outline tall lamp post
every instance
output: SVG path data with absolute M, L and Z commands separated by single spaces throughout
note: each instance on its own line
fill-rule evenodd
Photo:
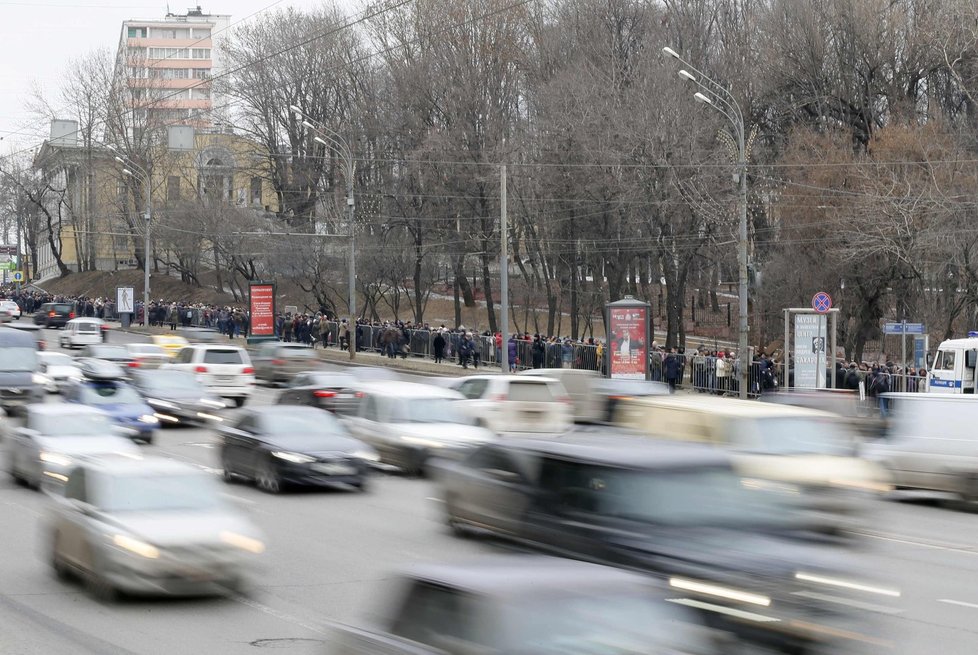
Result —
M 148 327 L 149 296 L 150 292 L 150 263 L 151 253 L 150 248 L 151 200 L 151 178 L 147 171 L 129 159 L 116 154 L 115 160 L 123 166 L 122 173 L 136 180 L 142 180 L 145 186 L 144 261 L 143 320 L 143 326 Z M 109 145 L 110 149 L 118 153 L 117 147 Z
M 349 235 L 348 285 L 350 320 L 348 335 L 350 360 L 354 360 L 357 348 L 356 299 L 355 227 L 354 223 L 355 215 L 354 182 L 355 164 L 352 151 L 347 141 L 335 131 L 306 115 L 297 106 L 293 105 L 289 107 L 301 121 L 303 125 L 315 134 L 314 140 L 324 146 L 327 150 L 331 149 L 336 153 L 343 164 L 347 195 L 347 204 Z
M 698 87 L 699 91 L 694 94 L 695 99 L 720 113 L 730 122 L 736 143 L 738 159 L 734 178 L 738 191 L 739 227 L 738 236 L 739 335 L 738 342 L 738 356 L 740 363 L 738 379 L 739 397 L 746 398 L 751 364 L 748 343 L 748 262 L 747 201 L 747 150 L 744 117 L 739 105 L 733 95 L 725 88 L 694 67 L 670 47 L 664 47 L 662 52 L 677 60 L 686 66 L 689 70 L 681 69 L 678 74 L 682 78 Z

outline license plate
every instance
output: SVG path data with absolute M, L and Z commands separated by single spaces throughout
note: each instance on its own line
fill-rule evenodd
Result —
M 353 394 L 344 394 L 342 393 L 335 396 L 339 399 L 351 399 L 353 398 Z
M 358 470 L 352 466 L 344 464 L 321 463 L 319 464 L 313 464 L 311 468 L 317 472 L 329 475 L 354 475 Z
M 217 376 L 217 378 L 216 378 L 218 382 L 228 383 L 232 383 L 236 380 L 234 376 Z

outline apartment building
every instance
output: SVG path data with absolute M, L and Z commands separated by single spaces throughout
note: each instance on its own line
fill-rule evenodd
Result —
M 230 15 L 210 15 L 198 6 L 184 14 L 169 14 L 159 19 L 131 19 L 123 22 L 116 62 L 116 81 L 128 87 L 134 126 L 152 126 L 182 124 L 205 128 L 221 122 L 225 104 L 214 92 L 210 79 L 222 72 L 219 43 L 230 23 Z

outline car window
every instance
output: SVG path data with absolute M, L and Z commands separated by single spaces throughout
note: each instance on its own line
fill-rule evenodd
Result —
M 256 356 L 264 358 L 266 357 L 270 357 L 275 347 L 275 344 L 266 343 L 261 345 Z
M 215 480 L 208 474 L 195 472 L 186 474 L 130 475 L 104 475 L 95 480 L 93 499 L 97 501 L 97 507 L 108 512 L 131 512 L 190 510 L 206 511 L 222 506 Z
M 477 644 L 478 634 L 476 627 L 483 618 L 484 610 L 480 612 L 479 603 L 474 597 L 449 588 L 418 582 L 410 592 L 401 614 L 392 628 L 392 633 L 406 639 L 438 648 L 444 647 L 446 643 L 451 643 L 456 648 L 462 643 Z
M 514 473 L 522 475 L 522 473 L 510 456 L 504 451 L 493 445 L 481 447 L 467 461 L 468 466 L 479 471 L 485 472 L 490 471 L 502 471 Z
M 378 412 L 377 399 L 372 395 L 368 395 L 363 402 L 363 406 L 362 417 L 367 420 L 374 421 L 379 421 Z
M 262 418 L 261 423 L 264 433 L 286 441 L 290 436 L 304 441 L 311 436 L 327 434 L 342 435 L 347 434 L 337 419 L 331 414 L 322 410 L 308 408 L 293 408 L 286 412 L 277 413 Z
M 94 405 L 127 404 L 143 404 L 141 396 L 130 386 L 113 382 L 111 383 L 92 383 L 80 385 L 78 389 L 78 400 L 83 403 Z
M 191 363 L 192 361 L 194 350 L 193 348 L 186 347 L 181 350 L 177 358 L 177 363 Z
M 242 364 L 243 362 L 240 350 L 230 349 L 207 349 L 204 353 L 203 362 L 209 364 Z
M 37 369 L 37 352 L 34 348 L 28 347 L 7 347 L 2 349 L 2 357 L 0 357 L 0 371 L 10 372 L 15 371 L 19 372 L 34 371 Z
M 298 359 L 298 358 L 309 359 L 316 357 L 314 350 L 305 346 L 297 347 L 295 346 L 281 347 L 278 352 L 279 356 L 284 357 Z
M 43 435 L 61 437 L 73 437 L 104 436 L 112 434 L 113 429 L 111 420 L 102 413 L 82 412 L 74 413 L 64 412 L 66 413 L 53 414 L 31 413 L 28 422 L 28 427 L 36 430 Z
M 236 428 L 243 431 L 251 433 L 254 431 L 255 423 L 254 417 L 249 414 L 241 419 L 237 424 Z
M 65 486 L 64 494 L 65 498 L 78 500 L 84 502 L 88 502 L 86 483 L 86 473 L 84 468 L 77 467 L 72 470 L 69 478 Z
M 516 401 L 539 402 L 553 402 L 555 399 L 550 386 L 546 383 L 512 380 L 509 384 L 509 392 L 507 396 L 508 400 Z
M 299 374 L 294 377 L 288 385 L 290 387 L 299 387 L 307 385 L 309 382 L 309 376 L 303 374 Z
M 395 423 L 444 423 L 473 424 L 473 419 L 461 410 L 458 401 L 453 398 L 437 398 L 418 398 L 389 400 L 392 411 L 388 421 Z
M 488 385 L 489 381 L 486 379 L 472 379 L 464 382 L 458 387 L 458 391 L 467 399 L 477 399 L 482 397 Z

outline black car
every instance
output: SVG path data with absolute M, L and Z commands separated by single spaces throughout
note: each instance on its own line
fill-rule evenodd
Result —
M 70 320 L 76 317 L 75 309 L 72 303 L 53 302 L 44 304 L 33 314 L 33 319 L 34 323 L 48 328 L 55 327 L 62 327 Z
M 205 424 L 224 421 L 216 412 L 226 407 L 225 401 L 211 394 L 204 386 L 199 383 L 196 376 L 191 372 L 163 369 L 137 369 L 132 372 L 131 382 L 153 409 L 162 426 L 184 424 Z
M 804 653 L 814 652 L 832 634 L 831 653 L 850 653 L 874 639 L 863 608 L 884 607 L 894 594 L 849 572 L 848 552 L 810 539 L 801 518 L 780 495 L 737 475 L 725 453 L 697 444 L 653 441 L 597 428 L 580 429 L 558 439 L 510 440 L 481 447 L 460 463 L 440 463 L 435 476 L 441 478 L 448 524 L 458 533 L 476 528 L 549 552 L 662 576 L 677 596 L 670 600 L 701 611 L 707 624 L 736 636 L 745 643 Z
M 371 466 L 379 461 L 379 455 L 367 445 L 351 437 L 341 423 L 330 413 L 317 408 L 278 405 L 253 408 L 231 425 L 222 425 L 219 429 L 221 437 L 221 459 L 225 481 L 231 482 L 240 477 L 254 480 L 261 490 L 276 494 L 288 485 L 319 486 L 349 485 L 365 491 Z
M 309 405 L 323 409 L 339 415 L 355 414 L 360 395 L 355 389 L 359 381 L 348 373 L 327 371 L 306 371 L 297 374 L 278 398 L 278 404 L 297 405 Z

